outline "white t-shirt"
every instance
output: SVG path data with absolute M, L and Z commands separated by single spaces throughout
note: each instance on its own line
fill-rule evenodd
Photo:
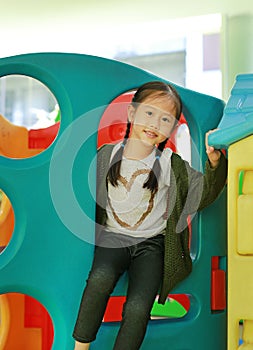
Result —
M 163 217 L 167 207 L 168 189 L 170 183 L 171 161 L 172 152 L 169 148 L 165 148 L 160 157 L 161 171 L 158 186 L 158 191 L 153 195 L 150 190 L 142 187 L 147 178 L 155 160 L 155 149 L 147 158 L 140 160 L 132 160 L 123 158 L 121 164 L 121 176 L 118 182 L 118 186 L 115 187 L 108 183 L 107 219 L 106 225 L 108 231 L 110 231 L 134 237 L 141 237 L 146 238 L 151 237 L 160 233 L 166 228 L 166 218 Z M 112 152 L 111 159 L 120 146 L 120 144 L 116 144 Z

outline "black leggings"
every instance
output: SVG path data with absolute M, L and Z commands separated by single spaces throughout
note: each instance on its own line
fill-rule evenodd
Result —
M 113 348 L 115 350 L 135 350 L 139 349 L 144 338 L 152 307 L 160 286 L 163 269 L 164 243 L 164 235 L 159 235 L 140 242 L 131 246 L 125 246 L 118 248 L 108 248 L 96 245 L 93 263 L 82 298 L 76 323 L 73 334 L 73 336 L 78 342 L 89 343 L 95 340 L 99 328 L 103 319 L 108 300 L 116 284 L 123 272 L 128 271 L 128 286 L 126 302 L 123 309 L 121 325 Z M 118 235 L 113 233 L 104 232 L 105 236 L 110 239 L 110 234 L 114 242 Z

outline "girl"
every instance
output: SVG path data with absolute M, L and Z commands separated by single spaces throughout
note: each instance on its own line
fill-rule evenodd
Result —
M 144 84 L 136 92 L 131 103 L 128 107 L 128 120 L 126 133 L 123 142 L 115 145 L 107 145 L 101 148 L 98 153 L 97 201 L 96 219 L 97 223 L 97 238 L 93 263 L 83 295 L 73 335 L 76 341 L 74 350 L 87 350 L 96 337 L 97 332 L 101 324 L 108 300 L 120 276 L 128 270 L 128 288 L 119 331 L 114 344 L 113 350 L 139 350 L 144 338 L 152 307 L 157 294 L 159 291 L 159 302 L 164 304 L 170 290 L 191 272 L 192 264 L 188 247 L 189 235 L 187 216 L 208 205 L 216 199 L 226 182 L 226 160 L 221 152 L 208 145 L 206 136 L 206 150 L 208 157 L 204 175 L 194 170 L 187 163 L 165 146 L 167 141 L 177 124 L 182 110 L 181 100 L 176 90 L 166 83 L 157 81 Z

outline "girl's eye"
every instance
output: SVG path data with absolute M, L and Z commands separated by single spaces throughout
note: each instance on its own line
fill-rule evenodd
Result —
M 171 121 L 171 119 L 166 117 L 163 117 L 162 120 L 163 122 L 170 123 Z
M 152 117 L 153 113 L 153 112 L 150 111 L 146 111 L 147 116 Z

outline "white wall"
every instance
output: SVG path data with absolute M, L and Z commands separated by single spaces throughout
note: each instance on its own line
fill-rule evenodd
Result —
M 240 14 L 248 14 L 253 12 L 252 0 L 209 0 L 205 1 L 199 0 L 186 0 L 170 1 L 158 0 L 154 3 L 144 0 L 130 0 L 126 1 L 118 0 L 22 0 L 0 0 L 0 57 L 4 57 L 23 53 L 52 51 L 63 52 L 72 52 L 96 55 L 110 58 L 115 56 L 118 50 L 124 48 L 130 50 L 134 46 L 142 46 L 156 35 L 155 40 L 158 41 L 169 37 L 173 38 L 187 36 L 187 49 L 189 53 L 187 57 L 187 69 L 186 86 L 195 90 L 199 90 L 198 85 L 203 88 L 202 92 L 214 94 L 208 90 L 210 86 L 209 81 L 220 79 L 219 72 L 217 77 L 207 74 L 203 75 L 200 64 L 195 63 L 201 59 L 200 48 L 197 43 L 200 32 L 213 32 L 212 23 L 207 22 L 204 17 L 190 17 L 195 16 L 220 13 L 225 19 Z M 220 96 L 222 91 L 215 89 L 215 95 Z M 160 30 L 158 34 L 153 30 L 159 26 Z M 226 85 L 226 91 L 229 91 L 231 83 Z M 231 53 L 224 50 L 226 56 Z M 223 56 L 223 63 L 228 58 Z M 231 74 L 224 69 L 225 74 Z
M 114 43 L 122 33 L 122 40 L 125 39 L 125 28 L 128 27 L 130 32 L 136 31 L 131 40 L 142 42 L 142 37 L 152 35 L 152 24 L 148 29 L 142 30 L 142 25 L 152 22 L 154 23 L 187 17 L 218 13 L 229 16 L 241 13 L 248 13 L 253 11 L 252 0 L 209 0 L 205 1 L 199 0 L 186 0 L 170 1 L 158 0 L 154 3 L 144 0 L 71 0 L 0 0 L 0 30 L 1 34 L 0 57 L 26 52 L 36 51 L 68 51 L 74 52 L 79 51 L 83 52 L 88 51 L 97 55 L 99 46 L 108 55 L 110 55 L 110 42 Z M 181 28 L 177 22 L 172 22 L 165 32 L 161 32 L 161 37 L 165 34 L 174 34 L 183 30 L 187 31 L 187 26 Z

